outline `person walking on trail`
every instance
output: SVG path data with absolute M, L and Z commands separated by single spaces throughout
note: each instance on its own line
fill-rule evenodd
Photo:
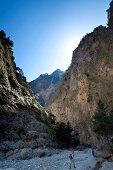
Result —
M 70 165 L 69 168 L 70 170 L 73 164 L 74 169 L 75 167 L 75 163 L 74 156 L 74 152 L 70 154 L 69 157 L 69 161 Z
M 92 154 L 94 158 L 95 156 L 95 149 L 96 148 L 92 147 Z

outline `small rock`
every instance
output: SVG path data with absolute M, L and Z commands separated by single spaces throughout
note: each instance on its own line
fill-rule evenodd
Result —
M 13 153 L 13 150 L 10 151 L 6 153 L 6 157 L 8 157 L 12 155 L 13 155 L 14 151 Z
M 5 154 L 2 152 L 0 152 L 0 161 L 6 160 L 5 159 Z
M 32 158 L 33 154 L 32 156 L 32 149 L 24 148 L 26 149 L 22 149 L 20 154 L 20 158 L 23 159 L 23 160 Z

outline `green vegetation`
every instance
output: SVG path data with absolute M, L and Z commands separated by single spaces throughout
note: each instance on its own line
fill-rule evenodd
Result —
M 75 147 L 79 145 L 80 144 L 79 135 L 79 134 L 74 132 L 69 122 L 68 122 L 65 124 L 64 122 L 60 122 L 59 124 L 59 121 L 56 125 L 55 132 L 55 139 L 60 147 L 63 148 Z
M 4 50 L 5 48 L 4 53 L 4 61 L 5 61 L 7 65 L 7 69 L 9 73 L 13 78 L 14 80 L 16 76 L 15 72 L 16 73 L 18 73 L 23 77 L 24 77 L 24 73 L 23 73 L 22 69 L 21 69 L 18 67 L 16 67 L 16 64 L 14 60 L 16 58 L 14 58 L 12 49 L 13 45 L 13 41 L 9 39 L 11 38 L 10 37 L 6 37 L 6 35 L 4 31 L 2 29 L 0 32 L 0 36 L 1 48 L 2 46 Z
M 112 146 L 112 144 L 113 138 L 112 140 L 113 132 L 113 111 L 108 111 L 107 107 L 104 104 L 100 99 L 97 105 L 97 112 L 95 112 L 93 118 L 93 122 L 94 130 L 98 137 L 102 137 L 107 140 L 110 147 Z
M 16 71 L 20 74 L 21 74 L 22 78 L 24 75 L 23 70 L 18 67 L 16 67 Z
M 65 148 L 74 147 L 78 145 L 79 143 L 79 137 L 77 133 L 76 134 L 72 134 L 73 129 L 72 128 L 69 122 L 66 123 L 66 124 L 63 122 L 56 122 L 55 117 L 52 113 L 48 112 L 45 112 L 43 109 L 40 114 L 41 118 L 40 120 L 48 127 L 48 131 L 50 138 L 54 141 L 52 142 L 56 142 L 60 148 Z M 39 117 L 38 118 L 39 120 Z
M 0 38 L 3 45 L 11 49 L 12 49 L 13 45 L 13 41 L 10 40 L 10 37 L 6 37 L 6 35 L 4 31 L 2 29 L 0 32 Z
M 66 124 L 63 122 L 59 123 L 58 123 L 56 127 L 56 131 L 55 134 L 56 140 L 59 145 L 59 146 L 64 147 L 70 147 L 70 146 L 72 142 L 72 137 L 71 133 L 73 129 L 72 128 L 69 123 L 69 122 Z

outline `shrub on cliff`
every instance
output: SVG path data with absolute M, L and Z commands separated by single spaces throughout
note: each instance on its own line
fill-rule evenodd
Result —
M 6 35 L 4 31 L 2 29 L 0 32 L 0 38 L 3 44 L 11 49 L 12 49 L 13 45 L 13 41 L 9 39 L 11 38 L 10 37 L 6 37 Z

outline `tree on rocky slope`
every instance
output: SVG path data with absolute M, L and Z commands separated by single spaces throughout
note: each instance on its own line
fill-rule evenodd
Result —
M 64 122 L 59 123 L 57 124 L 55 134 L 56 140 L 60 147 L 69 147 L 71 145 L 72 137 L 71 133 L 73 129 L 72 130 L 72 126 L 71 128 L 69 121 L 66 125 Z
M 108 141 L 109 146 L 111 146 L 111 144 L 113 133 L 113 109 L 112 111 L 108 111 L 107 107 L 104 104 L 100 99 L 97 105 L 97 111 L 94 113 L 93 118 L 93 124 L 95 133 L 100 137 L 102 137 Z

